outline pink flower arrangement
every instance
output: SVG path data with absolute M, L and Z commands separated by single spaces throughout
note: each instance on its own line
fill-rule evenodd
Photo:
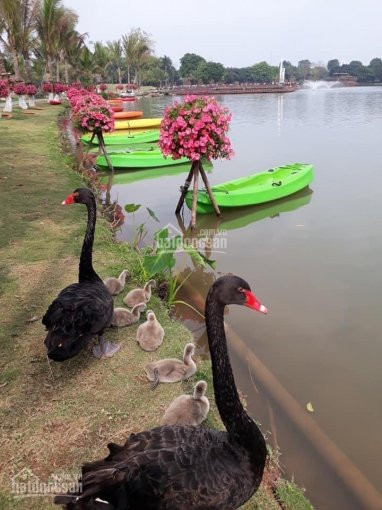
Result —
M 71 83 L 69 88 L 73 88 L 80 89 L 81 87 L 81 83 L 79 82 L 73 82 Z
M 47 93 L 52 93 L 53 91 L 53 84 L 49 82 L 45 82 L 42 87 L 44 92 Z
M 106 91 L 107 89 L 107 85 L 103 83 L 101 84 L 100 85 L 100 90 L 102 91 Z
M 5 98 L 8 97 L 10 91 L 6 81 L 4 80 L 0 80 L 0 96 L 1 98 Z
M 159 145 L 164 155 L 177 159 L 185 157 L 193 161 L 200 160 L 202 156 L 211 159 L 230 159 L 233 155 L 230 141 L 227 135 L 231 118 L 229 111 L 218 104 L 214 97 L 202 96 L 186 96 L 184 102 L 176 102 L 171 106 L 165 108 L 160 133 Z
M 53 87 L 53 91 L 55 94 L 59 94 L 63 92 L 64 91 L 63 84 L 60 82 L 56 82 Z
M 27 92 L 27 88 L 25 84 L 26 83 L 16 83 L 13 88 L 14 93 L 20 96 L 23 95 L 25 95 Z
M 26 94 L 29 96 L 34 96 L 37 92 L 37 87 L 33 84 L 30 84 L 26 85 Z
M 114 119 L 113 112 L 106 101 L 102 97 L 97 94 L 91 93 L 83 89 L 78 89 L 70 88 L 67 93 L 68 98 L 72 109 L 76 125 L 81 131 L 88 131 L 101 130 L 108 133 L 114 129 Z
M 124 85 L 121 84 L 117 84 L 116 87 L 117 90 L 123 90 L 124 89 Z

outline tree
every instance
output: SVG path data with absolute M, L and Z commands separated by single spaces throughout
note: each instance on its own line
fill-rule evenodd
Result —
M 24 57 L 28 75 L 30 72 L 30 67 L 29 56 L 33 40 L 34 25 L 38 4 L 38 0 L 0 0 L 0 40 L 8 53 L 10 54 L 16 79 L 21 79 L 20 66 L 20 58 Z
M 251 70 L 252 78 L 254 82 L 265 83 L 270 83 L 276 80 L 279 72 L 277 66 L 270 66 L 264 61 L 256 64 L 252 66 Z
M 58 62 L 62 47 L 65 43 L 60 36 L 62 28 L 65 24 L 73 27 L 77 20 L 77 15 L 71 10 L 64 7 L 61 0 L 42 0 L 37 16 L 37 31 L 40 39 L 41 47 L 40 51 L 46 62 L 46 69 L 49 74 L 49 78 L 53 80 L 53 62 L 56 61 L 56 79 L 59 74 L 57 60 Z
M 206 84 L 212 82 L 216 83 L 221 81 L 223 77 L 225 69 L 223 65 L 215 62 L 211 62 L 201 61 L 198 66 L 194 74 L 195 78 L 202 81 Z
M 98 81 L 105 81 L 107 74 L 107 70 L 110 65 L 110 53 L 107 47 L 102 44 L 102 42 L 96 41 L 94 44 L 93 53 L 93 57 L 95 65 L 94 72 L 98 74 Z
M 146 58 L 151 55 L 153 47 L 153 43 L 149 35 L 139 28 L 135 29 L 132 29 L 128 35 L 122 35 L 122 43 L 127 69 L 129 84 L 131 81 L 131 73 L 134 69 L 135 75 L 135 81 L 139 86 L 140 80 L 140 73 L 143 64 Z
M 146 85 L 161 86 L 166 79 L 167 75 L 162 66 L 161 60 L 154 56 L 148 56 L 142 67 L 141 75 L 141 79 L 142 83 Z
M 369 67 L 373 73 L 374 77 L 374 80 L 381 82 L 382 80 L 382 62 L 381 58 L 375 58 L 370 61 Z
M 311 79 L 314 80 L 325 80 L 328 76 L 328 72 L 326 68 L 322 66 L 313 66 L 311 70 Z
M 298 68 L 300 72 L 301 78 L 304 80 L 309 78 L 312 65 L 310 61 L 306 59 L 298 62 Z
M 340 68 L 339 60 L 337 59 L 331 59 L 333 60 L 329 60 L 327 64 L 327 68 L 330 76 L 331 76 L 334 74 L 339 72 Z
M 167 86 L 169 81 L 172 85 L 174 83 L 176 76 L 177 72 L 174 66 L 173 65 L 171 58 L 165 55 L 162 57 L 160 57 L 160 67 L 162 68 L 166 75 L 165 81 Z
M 181 77 L 184 78 L 194 80 L 195 78 L 195 74 L 199 64 L 202 62 L 206 62 L 204 58 L 196 54 L 192 53 L 186 53 L 180 60 L 181 65 L 179 71 Z
M 115 41 L 108 41 L 107 44 L 112 65 L 116 67 L 118 78 L 118 83 L 121 84 L 122 82 L 122 68 L 124 63 L 123 58 L 123 52 L 121 40 L 119 39 Z

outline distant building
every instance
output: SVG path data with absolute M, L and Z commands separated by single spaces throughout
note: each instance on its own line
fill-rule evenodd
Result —
M 333 73 L 332 78 L 333 79 L 340 82 L 344 86 L 352 86 L 357 85 L 357 78 L 345 72 L 342 72 L 338 73 Z

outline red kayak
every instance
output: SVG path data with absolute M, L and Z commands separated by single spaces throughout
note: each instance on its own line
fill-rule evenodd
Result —
M 110 106 L 113 112 L 122 112 L 123 110 L 123 106 L 111 105 Z
M 59 105 L 63 103 L 60 101 L 54 100 L 50 100 L 49 103 L 51 105 Z

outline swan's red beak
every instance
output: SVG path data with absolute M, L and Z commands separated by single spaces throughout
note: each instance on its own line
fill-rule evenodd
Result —
M 67 196 L 65 200 L 60 204 L 62 205 L 69 205 L 74 203 L 75 193 L 71 193 L 71 194 Z
M 246 297 L 246 301 L 245 301 L 244 305 L 260 312 L 266 314 L 268 313 L 268 309 L 262 304 L 260 302 L 255 296 L 252 292 L 249 291 L 244 289 L 243 291 Z

